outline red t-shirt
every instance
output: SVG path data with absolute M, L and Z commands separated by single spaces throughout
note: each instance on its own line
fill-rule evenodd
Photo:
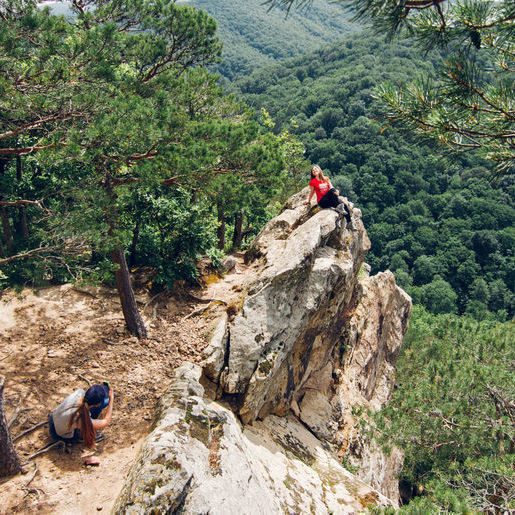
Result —
M 316 194 L 317 200 L 318 203 L 322 197 L 328 192 L 330 188 L 329 184 L 323 181 L 318 180 L 317 178 L 313 178 L 309 183 L 310 186 L 314 188 Z

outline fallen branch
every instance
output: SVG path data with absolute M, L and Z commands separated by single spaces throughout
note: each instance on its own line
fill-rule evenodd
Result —
M 48 421 L 44 421 L 36 424 L 30 428 L 24 431 L 15 437 L 13 438 L 13 442 L 14 442 L 26 435 L 30 433 L 36 429 L 43 426 L 44 425 L 48 424 Z
M 188 319 L 201 314 L 208 310 L 212 303 L 210 302 L 208 305 L 201 308 L 199 308 L 195 310 L 186 316 L 182 319 L 183 322 Z
M 35 477 L 38 471 L 38 467 L 37 462 L 34 462 L 34 470 L 32 475 L 25 485 L 24 488 L 24 489 L 28 489 L 29 486 Z
M 90 388 L 92 384 L 90 380 L 89 380 L 85 377 L 80 374 L 78 374 L 78 377 L 87 383 Z
M 60 446 L 65 447 L 65 442 L 61 440 L 57 440 L 46 445 L 28 457 L 26 462 L 21 466 L 23 466 L 27 465 L 30 460 L 42 454 L 47 452 L 55 447 Z
M 222 304 L 227 305 L 227 303 L 223 301 L 215 299 L 211 301 L 210 301 L 208 305 L 197 309 L 192 312 L 184 317 L 182 320 L 183 323 L 186 320 L 195 316 L 203 314 L 206 311 L 211 307 L 211 305 L 219 303 Z
M 10 429 L 20 414 L 21 413 L 25 411 L 29 411 L 31 409 L 29 408 L 22 408 L 21 405 L 22 402 L 20 398 L 20 400 L 15 411 L 11 418 L 7 424 L 7 428 Z
M 30 488 L 22 487 L 22 489 L 26 491 L 25 497 L 31 494 L 37 494 L 37 495 L 39 499 L 40 493 L 44 495 L 46 493 L 40 488 Z

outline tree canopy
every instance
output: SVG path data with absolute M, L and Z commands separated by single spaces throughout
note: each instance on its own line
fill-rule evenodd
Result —
M 407 501 L 415 493 L 414 500 L 400 511 L 403 513 L 433 513 L 443 510 L 451 513 L 511 511 L 514 507 L 515 479 L 513 474 L 515 439 L 514 376 L 507 363 L 513 363 L 514 353 L 513 340 L 515 336 L 513 322 L 501 324 L 450 315 L 430 315 L 420 307 L 416 307 L 406 336 L 397 367 L 396 382 L 391 401 L 386 408 L 374 416 L 375 425 L 371 431 L 384 446 L 398 445 L 406 451 L 405 464 L 400 477 L 402 491 Z
M 398 283 L 432 312 L 472 313 L 481 318 L 489 311 L 497 313 L 501 319 L 512 316 L 514 311 L 514 289 L 513 222 L 515 218 L 512 180 L 506 177 L 495 186 L 487 180 L 494 164 L 475 154 L 443 155 L 440 147 L 430 139 L 422 142 L 380 120 L 382 107 L 374 94 L 375 85 L 384 81 L 401 82 L 423 68 L 427 74 L 434 74 L 440 58 L 436 52 L 424 57 L 407 41 L 385 43 L 381 37 L 365 32 L 306 56 L 299 57 L 268 69 L 258 71 L 234 83 L 249 104 L 256 107 L 264 106 L 277 123 L 276 131 L 288 129 L 306 145 L 306 157 L 326 170 L 340 190 L 361 208 L 372 248 L 367 257 L 373 273 L 389 268 L 395 273 Z M 478 295 L 477 282 L 481 278 L 487 289 Z
M 216 185 L 225 193 L 218 198 L 228 199 L 230 186 L 238 192 L 232 201 L 231 214 L 251 199 L 267 207 L 288 180 L 279 141 L 253 119 L 249 109 L 224 94 L 205 66 L 218 60 L 221 46 L 216 36 L 216 23 L 204 12 L 188 5 L 150 0 L 131 0 L 121 3 L 74 0 L 71 4 L 71 16 L 58 16 L 32 2 L 12 0 L 1 5 L 0 57 L 1 77 L 0 152 L 1 207 L 3 236 L 0 257 L 4 281 L 55 279 L 66 273 L 78 278 L 92 269 L 104 280 L 114 271 L 127 326 L 140 337 L 145 335 L 129 281 L 124 249 L 130 244 L 132 263 L 142 262 L 138 254 L 143 244 L 147 257 L 156 249 L 153 261 L 158 271 L 158 282 L 169 284 L 179 276 L 194 277 L 196 254 L 213 249 L 216 218 L 208 204 Z M 19 259 L 37 257 L 37 264 L 20 263 Z M 252 195 L 242 193 L 243 186 L 255 189 Z
M 417 134 L 436 138 L 455 151 L 475 151 L 496 163 L 494 178 L 513 173 L 515 165 L 515 79 L 515 6 L 511 0 L 470 0 L 454 2 L 443 0 L 425 2 L 405 0 L 386 2 L 382 0 L 341 0 L 341 4 L 352 7 L 356 14 L 356 19 L 370 23 L 377 32 L 384 33 L 389 37 L 400 35 L 411 39 L 424 51 L 440 49 L 443 53 L 436 78 L 417 70 L 404 85 L 386 81 L 378 86 L 376 93 L 385 107 L 384 115 L 390 122 L 409 129 Z M 312 4 L 305 0 L 268 0 L 269 5 L 285 5 L 289 8 L 295 5 Z

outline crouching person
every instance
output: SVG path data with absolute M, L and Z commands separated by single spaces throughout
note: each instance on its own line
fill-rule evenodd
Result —
M 63 400 L 61 404 L 49 415 L 49 426 L 50 436 L 55 440 L 61 440 L 67 443 L 82 443 L 87 448 L 91 448 L 95 443 L 103 440 L 104 436 L 98 432 L 111 424 L 114 394 L 108 383 L 91 386 L 85 393 L 83 389 L 78 389 Z M 99 418 L 105 408 L 104 418 Z

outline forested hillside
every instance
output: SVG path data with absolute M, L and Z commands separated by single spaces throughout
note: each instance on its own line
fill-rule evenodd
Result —
M 351 20 L 351 13 L 339 5 L 326 0 L 316 0 L 307 8 L 292 11 L 287 15 L 286 10 L 278 7 L 269 10 L 262 0 L 192 0 L 190 4 L 207 12 L 218 22 L 218 34 L 223 43 L 223 62 L 213 68 L 226 78 L 230 79 L 248 74 L 256 69 L 273 64 L 278 60 L 306 53 L 360 29 L 359 25 Z
M 447 512 L 457 513 L 489 513 L 502 512 L 502 507 L 513 507 L 515 484 L 513 473 L 514 457 L 514 411 L 515 379 L 512 366 L 515 356 L 515 328 L 513 321 L 501 323 L 488 320 L 478 321 L 468 316 L 432 315 L 420 306 L 415 306 L 398 364 L 396 375 L 396 384 L 389 406 L 375 416 L 376 427 L 373 435 L 385 446 L 399 445 L 405 452 L 404 467 L 400 476 L 401 493 L 405 502 L 416 496 L 401 512 L 414 514 Z
M 423 143 L 377 120 L 381 109 L 374 97 L 374 87 L 387 79 L 400 84 L 422 71 L 432 74 L 433 66 L 441 57 L 435 54 L 425 56 L 406 42 L 387 44 L 383 38 L 364 33 L 355 35 L 307 56 L 299 57 L 253 74 L 235 83 L 248 103 L 257 109 L 266 108 L 279 129 L 287 128 L 306 145 L 306 157 L 329 173 L 336 186 L 362 209 L 366 227 L 372 242 L 372 249 L 367 258 L 374 272 L 389 268 L 394 272 L 400 285 L 433 313 L 471 313 L 480 318 L 490 311 L 502 320 L 513 315 L 515 270 L 513 251 L 515 244 L 514 182 L 508 177 L 495 186 L 488 181 L 491 164 L 468 153 L 454 160 L 433 143 Z

